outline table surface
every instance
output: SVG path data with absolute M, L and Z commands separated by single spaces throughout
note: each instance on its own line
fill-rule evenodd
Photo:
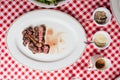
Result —
M 114 80 L 116 76 L 120 75 L 120 31 L 120 25 L 119 27 L 115 19 L 112 14 L 112 18 L 110 22 L 107 26 L 99 27 L 93 22 L 87 21 L 84 20 L 89 19 L 90 19 L 91 16 L 93 11 L 97 8 L 100 7 L 105 7 L 109 9 L 110 11 L 110 4 L 109 0 L 72 0 L 68 3 L 59 7 L 55 8 L 56 9 L 66 13 L 72 16 L 78 20 L 83 26 L 85 30 L 87 35 L 87 39 L 90 41 L 94 33 L 98 31 L 103 30 L 109 33 L 111 37 L 112 41 L 110 45 L 107 49 L 103 50 L 97 50 L 92 44 L 88 45 L 82 56 L 74 63 L 71 65 L 66 67 L 66 68 L 54 71 L 47 72 L 41 71 L 33 70 L 21 64 L 14 59 L 9 52 L 5 41 L 6 33 L 10 26 L 14 21 L 17 18 L 23 14 L 27 12 L 39 9 L 41 9 L 41 8 L 33 4 L 28 0 L 1 0 L 0 9 L 1 10 L 0 15 L 1 20 L 0 21 L 0 79 L 3 80 L 47 80 L 70 80 L 71 77 L 79 77 L 83 80 Z M 102 55 L 107 58 L 112 62 L 112 66 L 107 70 L 103 71 L 95 70 L 96 71 L 92 70 L 88 71 L 86 68 L 88 67 L 89 60 L 91 56 L 96 55 L 94 54 L 98 54 Z

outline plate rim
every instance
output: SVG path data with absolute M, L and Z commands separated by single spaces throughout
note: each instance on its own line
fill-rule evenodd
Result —
M 110 0 L 110 6 L 111 6 L 111 9 L 114 16 L 115 16 L 115 18 L 119 25 L 120 25 L 120 18 L 119 19 L 120 15 L 117 14 L 120 13 L 120 10 L 116 10 L 117 8 L 114 8 L 119 5 L 114 5 L 114 4 L 120 4 L 118 3 L 118 0 L 114 0 L 114 1 L 113 0 Z M 116 11 L 115 10 L 116 10 Z
M 63 5 L 66 4 L 70 1 L 72 0 L 67 0 L 60 2 L 61 3 L 55 6 L 54 4 L 50 4 L 50 5 L 44 3 L 38 2 L 34 0 L 29 0 L 30 2 L 40 7 L 49 8 L 55 8 Z

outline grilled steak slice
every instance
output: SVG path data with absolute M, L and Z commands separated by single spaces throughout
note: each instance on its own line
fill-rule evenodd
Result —
M 49 53 L 50 47 L 48 44 L 45 44 L 43 50 L 44 53 Z
M 32 53 L 36 54 L 34 53 L 44 53 L 42 52 L 47 53 L 48 53 L 50 48 L 51 47 L 47 44 L 45 44 L 45 37 L 46 29 L 45 25 L 41 25 L 39 26 L 35 26 L 34 28 L 31 26 L 25 29 L 25 31 L 24 29 L 22 33 L 23 37 L 23 44 L 24 46 L 28 45 L 28 47 L 32 52 Z

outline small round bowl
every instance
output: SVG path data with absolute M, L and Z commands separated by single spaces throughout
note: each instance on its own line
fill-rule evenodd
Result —
M 93 36 L 93 37 L 92 41 L 94 42 L 95 37 L 97 34 L 104 34 L 106 36 L 107 40 L 107 42 L 105 46 L 103 47 L 99 47 L 94 43 L 92 44 L 98 49 L 106 49 L 108 46 L 109 48 L 109 46 L 111 42 L 111 38 L 109 34 L 107 32 L 103 31 L 100 31 L 96 32 Z
M 30 0 L 31 2 L 38 6 L 48 8 L 54 8 L 62 5 L 68 2 L 69 1 L 71 0 L 66 0 L 58 2 L 58 4 L 57 5 L 51 4 L 50 5 L 36 1 L 37 0 Z
M 100 70 L 104 71 L 109 69 L 112 65 L 111 61 L 109 61 L 111 60 L 107 58 L 102 56 L 102 55 L 95 54 L 95 55 L 90 57 L 90 61 L 88 70 Z M 105 61 L 105 65 L 104 68 L 98 69 L 95 65 L 97 60 L 100 60 L 98 59 L 103 59 Z
M 92 18 L 94 22 L 97 26 L 105 26 L 110 23 L 111 18 L 111 14 L 109 10 L 108 9 L 104 7 L 99 7 L 101 8 L 97 8 L 93 13 Z M 107 18 L 105 23 L 104 24 L 100 24 L 98 23 L 94 20 L 94 16 L 97 11 L 104 11 L 106 14 Z
M 105 67 L 101 69 L 99 69 L 95 68 L 98 70 L 102 70 L 103 71 L 109 69 L 112 65 L 110 60 L 104 57 L 100 57 L 102 58 L 98 58 L 96 61 L 100 59 L 103 59 L 105 62 Z

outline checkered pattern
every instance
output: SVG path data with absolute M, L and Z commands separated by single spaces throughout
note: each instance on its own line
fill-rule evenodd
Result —
M 115 77 L 119 75 L 120 75 L 120 32 L 120 27 L 117 23 L 113 16 L 112 15 L 111 23 L 106 26 L 104 26 L 101 28 L 97 26 L 94 22 L 86 21 L 84 20 L 89 19 L 90 19 L 91 16 L 93 11 L 97 8 L 103 6 L 108 8 L 109 10 L 110 8 L 110 4 L 109 0 L 72 0 L 68 3 L 59 7 L 56 8 L 56 9 L 64 12 L 72 16 L 78 20 L 83 26 L 86 31 L 88 40 L 90 41 L 94 33 L 97 31 L 103 30 L 109 33 L 112 39 L 112 42 L 108 48 L 104 50 L 97 50 L 92 44 L 88 45 L 85 51 L 81 57 L 74 63 L 72 65 L 65 68 L 64 69 L 50 72 L 48 72 L 33 70 L 17 62 L 10 54 L 6 45 L 6 38 L 5 40 L 7 30 L 11 27 L 10 26 L 16 18 L 17 18 L 21 15 L 29 11 L 38 10 L 36 9 L 41 9 L 41 8 L 33 4 L 28 0 L 0 0 L 0 79 L 3 80 L 47 80 L 70 80 L 70 78 L 75 77 L 79 77 L 83 80 L 114 80 Z M 100 54 L 109 59 L 110 59 L 112 63 L 112 67 L 110 67 L 110 69 L 103 72 L 104 71 L 92 71 L 94 70 L 88 71 L 87 69 L 89 60 L 91 56 L 95 55 L 96 54 Z

